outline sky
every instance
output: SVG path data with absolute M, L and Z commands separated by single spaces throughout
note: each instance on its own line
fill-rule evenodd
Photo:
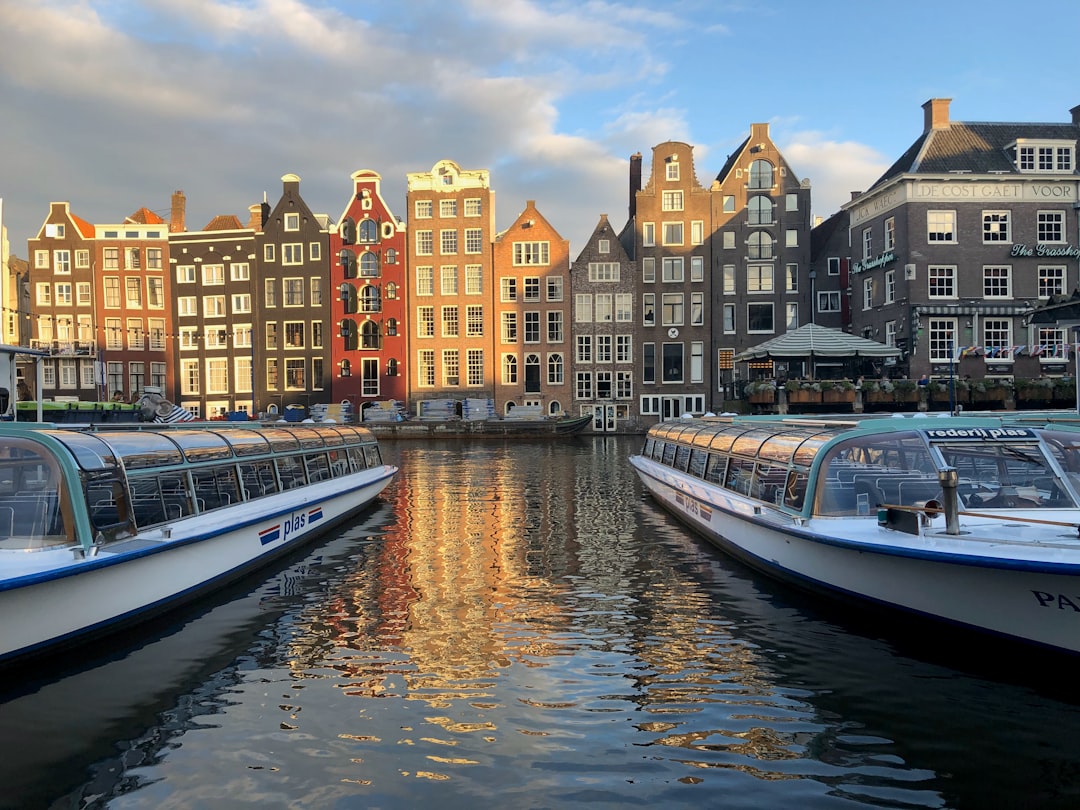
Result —
M 798 179 L 811 182 L 813 215 L 827 217 L 878 177 L 923 131 L 922 104 L 930 98 L 952 98 L 951 118 L 964 121 L 1067 122 L 1080 97 L 1073 38 L 1080 25 L 1080 2 L 1048 0 L 1029 8 L 995 0 L 674 0 L 294 0 L 0 0 L 0 197 L 13 254 L 26 258 L 26 240 L 38 233 L 53 201 L 69 201 L 73 212 L 93 224 L 117 223 L 144 206 L 167 218 L 173 190 L 186 193 L 188 230 L 202 229 L 215 215 L 234 214 L 246 223 L 250 204 L 280 199 L 284 174 L 297 174 L 308 207 L 339 221 L 351 194 L 350 174 L 363 168 L 379 172 L 390 211 L 406 220 L 406 173 L 429 171 L 441 159 L 490 172 L 499 230 L 509 227 L 530 199 L 562 235 L 576 258 L 603 213 L 619 229 L 628 219 L 629 156 L 641 152 L 647 177 L 653 147 L 671 139 L 693 145 L 697 178 L 706 188 L 755 123 L 765 123 Z

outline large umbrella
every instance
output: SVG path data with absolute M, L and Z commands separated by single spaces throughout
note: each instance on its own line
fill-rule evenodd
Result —
M 864 357 L 897 357 L 902 353 L 899 349 L 838 330 L 811 323 L 792 330 L 739 353 L 734 359 L 740 361 L 763 359 L 800 359 Z

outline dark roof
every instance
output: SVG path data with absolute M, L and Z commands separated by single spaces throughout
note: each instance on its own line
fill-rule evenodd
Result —
M 1039 140 L 1077 140 L 1080 136 L 1080 127 L 1071 123 L 1016 123 L 954 122 L 942 127 L 923 132 L 896 162 L 872 185 L 872 189 L 899 175 L 906 174 L 946 174 L 953 172 L 980 174 L 992 173 L 1019 176 L 1014 157 L 1007 149 L 1018 139 Z
M 1071 296 L 1056 296 L 1048 300 L 1046 304 L 1033 310 L 1028 321 L 1033 324 L 1056 324 L 1063 321 L 1080 321 L 1080 289 L 1076 289 Z
M 716 180 L 722 183 L 730 173 L 738 159 L 749 144 L 750 140 L 750 136 L 748 136 L 728 157 L 724 165 L 720 170 L 716 178 Z

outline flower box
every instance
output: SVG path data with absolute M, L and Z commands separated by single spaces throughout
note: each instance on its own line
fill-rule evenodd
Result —
M 775 402 L 775 391 L 763 391 L 748 394 L 748 401 L 757 404 L 771 404 Z
M 822 392 L 809 389 L 800 389 L 793 391 L 788 391 L 787 396 L 788 402 L 793 403 L 820 403 L 822 400 Z
M 853 403 L 855 400 L 855 390 L 826 390 L 822 392 L 822 401 L 825 403 Z

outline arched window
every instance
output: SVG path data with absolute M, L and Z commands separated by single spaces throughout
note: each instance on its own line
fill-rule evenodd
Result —
M 548 410 L 549 415 L 554 416 L 558 416 L 562 414 L 562 408 L 560 403 L 556 400 L 553 400 L 549 403 Z
M 386 334 L 389 336 L 396 336 L 398 326 L 396 318 L 391 318 L 387 320 L 386 329 Z
M 360 225 L 360 236 L 359 241 L 362 243 L 374 243 L 378 241 L 378 225 L 373 219 L 364 219 Z
M 351 377 L 351 362 L 347 359 L 343 359 L 340 364 L 341 373 L 341 377 Z
M 361 348 L 366 349 L 376 349 L 380 348 L 380 341 L 379 326 L 376 321 L 368 320 L 361 325 Z
M 397 292 L 398 288 L 396 284 L 392 282 L 388 282 L 385 287 L 385 297 L 390 300 L 397 299 Z
M 365 251 L 360 258 L 360 275 L 366 278 L 379 277 L 379 264 L 377 255 L 370 251 Z
M 773 242 L 771 234 L 767 231 L 759 231 L 751 234 L 748 240 L 748 258 L 755 259 L 767 259 L 772 258 L 772 250 Z
M 387 360 L 387 376 L 398 376 L 398 363 L 397 359 L 391 359 Z
M 340 230 L 342 239 L 344 244 L 354 244 L 356 240 L 356 223 L 350 216 L 342 222 Z
M 361 290 L 360 297 L 361 311 L 365 313 L 373 313 L 381 311 L 380 297 L 378 288 L 372 285 L 365 285 Z
M 525 393 L 539 393 L 541 389 L 541 360 L 539 354 L 531 353 L 525 356 L 524 368 L 525 374 Z
M 767 197 L 762 195 L 758 195 L 751 198 L 748 205 L 748 221 L 750 225 L 768 225 L 773 223 L 773 202 Z
M 397 264 L 397 252 L 394 248 L 390 248 L 385 251 L 385 264 Z
M 548 356 L 548 383 L 552 385 L 559 385 L 563 384 L 564 378 L 563 356 L 558 353 L 553 353 Z
M 517 359 L 515 355 L 510 354 L 504 355 L 503 364 L 503 384 L 516 384 L 518 379 L 518 370 Z
M 751 163 L 750 170 L 749 189 L 770 189 L 774 186 L 773 175 L 774 167 L 769 161 L 762 159 L 758 159 Z

